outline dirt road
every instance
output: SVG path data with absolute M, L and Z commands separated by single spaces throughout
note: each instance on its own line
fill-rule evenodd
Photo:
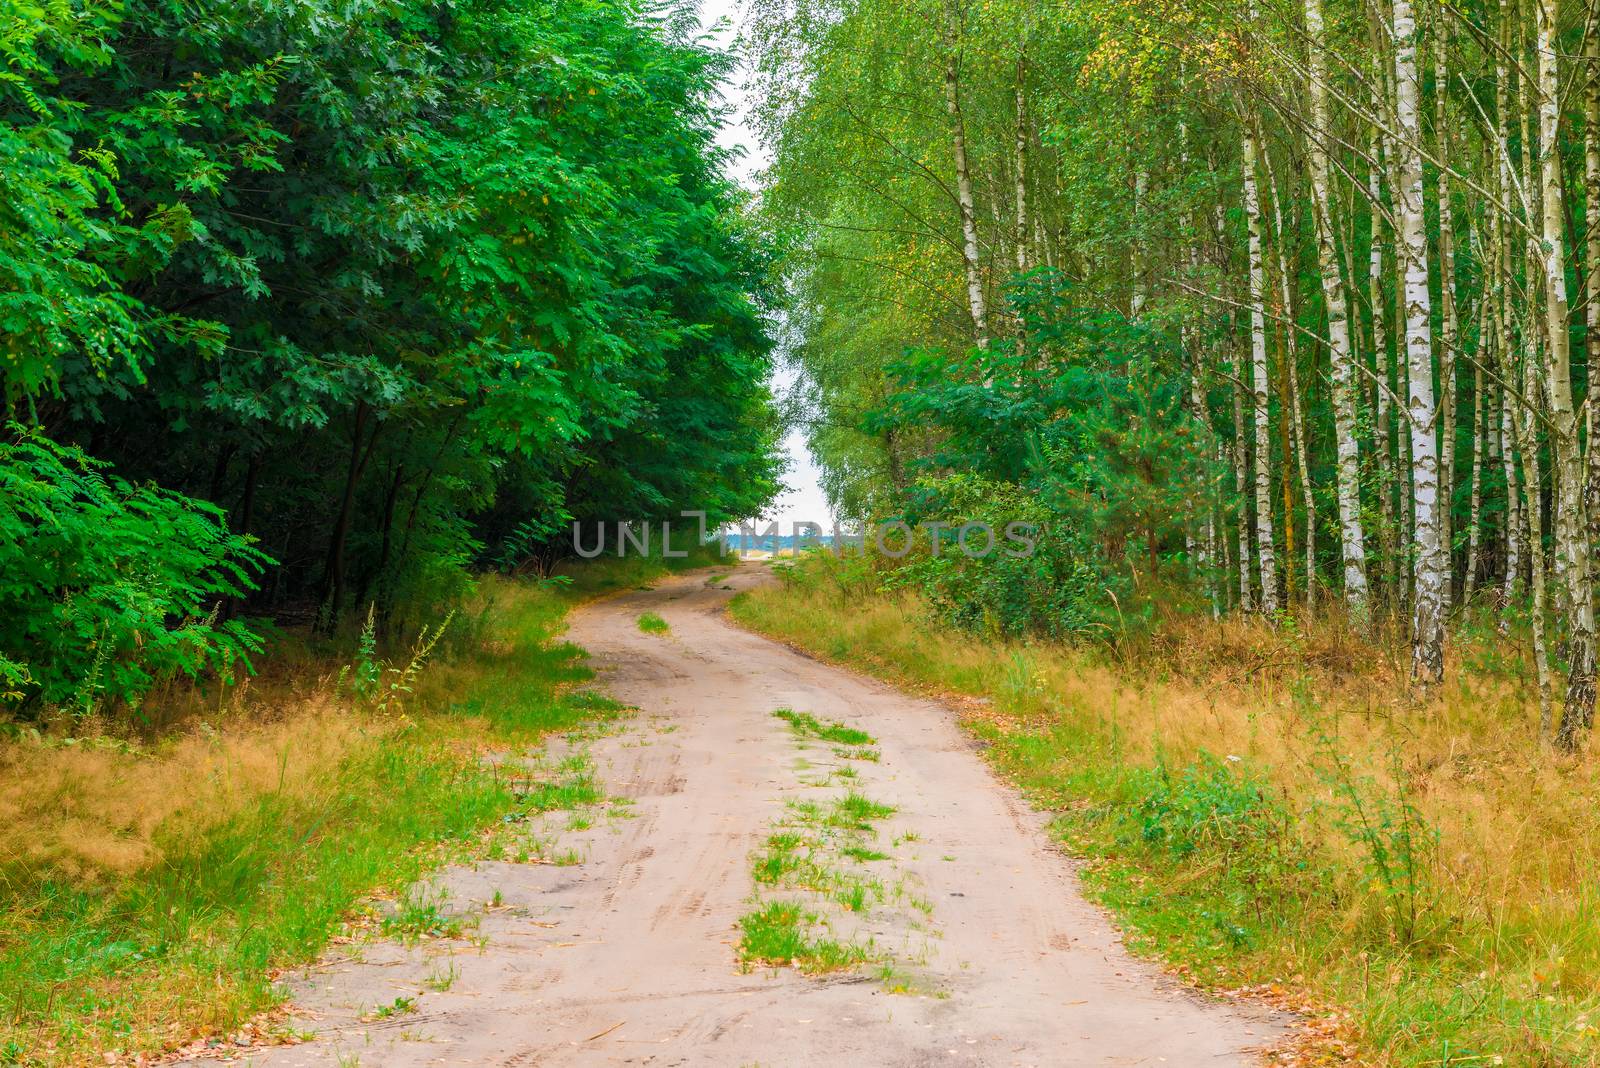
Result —
M 600 818 L 559 838 L 583 862 L 570 865 L 495 863 L 445 873 L 441 880 L 455 906 L 498 900 L 481 914 L 481 945 L 373 946 L 357 961 L 327 964 L 298 985 L 296 1003 L 317 1041 L 252 1055 L 261 1065 L 886 1065 L 1250 1065 L 1275 1032 L 1272 1020 L 1197 999 L 1124 952 L 1105 918 L 1079 896 L 1069 862 L 1049 847 L 1037 817 L 992 776 L 947 709 L 817 662 L 734 627 L 722 614 L 729 591 L 709 586 L 704 571 L 598 603 L 576 614 L 570 637 L 593 653 L 603 688 L 642 711 L 625 730 L 588 743 L 598 779 L 608 793 L 630 799 L 627 818 Z M 879 962 L 840 976 L 806 976 L 789 967 L 741 971 L 736 958 L 740 918 L 754 908 L 751 860 L 799 803 L 838 796 L 846 788 L 895 808 L 873 831 L 879 850 L 865 867 L 880 892 L 862 910 L 826 916 L 841 942 L 870 945 Z M 772 710 L 782 707 L 845 723 L 874 735 L 878 758 L 848 761 L 825 743 L 804 747 Z M 646 610 L 664 617 L 669 634 L 642 634 L 635 621 Z M 736 586 L 764 580 L 766 568 L 748 564 L 727 581 Z

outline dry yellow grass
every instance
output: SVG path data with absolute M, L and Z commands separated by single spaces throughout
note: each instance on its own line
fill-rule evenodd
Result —
M 203 723 L 149 748 L 94 737 L 67 744 L 27 740 L 0 749 L 0 871 L 61 878 L 77 883 L 101 882 L 145 868 L 161 859 L 164 839 L 181 826 L 184 838 L 196 837 L 234 818 L 267 790 L 297 795 L 332 772 L 354 751 L 388 726 L 353 713 L 326 690 L 307 695 L 294 710 L 264 723 L 239 718 L 219 730 Z

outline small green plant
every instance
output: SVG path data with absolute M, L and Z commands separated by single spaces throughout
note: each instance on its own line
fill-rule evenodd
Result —
M 1335 737 L 1319 726 L 1314 728 L 1318 742 L 1316 775 L 1333 793 L 1333 824 L 1346 838 L 1361 849 L 1372 882 L 1383 898 L 1385 917 L 1396 939 L 1403 945 L 1412 945 L 1423 936 L 1422 925 L 1434 902 L 1433 874 L 1439 835 L 1411 801 L 1407 776 L 1397 749 L 1390 752 L 1392 786 L 1384 787 L 1371 775 L 1357 772 Z
M 436 967 L 425 980 L 424 984 L 428 989 L 438 993 L 446 992 L 452 988 L 459 977 L 459 969 L 453 961 L 449 961 L 441 968 Z
M 893 806 L 873 801 L 854 790 L 835 800 L 826 821 L 832 826 L 853 830 L 868 830 L 871 822 L 892 816 L 896 810 Z
M 386 1004 L 378 1007 L 363 1018 L 370 1020 L 380 1020 L 411 1013 L 416 1011 L 416 997 L 397 996 L 392 1003 Z
M 827 937 L 812 937 L 811 928 L 819 923 L 819 918 L 798 902 L 775 900 L 766 903 L 739 919 L 742 935 L 738 949 L 740 961 L 745 965 L 764 964 L 794 967 L 806 974 L 817 974 L 843 970 L 870 959 L 870 947 L 855 942 L 843 942 Z
M 401 666 L 379 660 L 377 650 L 375 603 L 373 603 L 364 622 L 358 643 L 355 661 L 341 672 L 341 678 L 347 681 L 354 695 L 381 715 L 398 709 L 405 698 L 413 692 L 415 680 L 455 615 L 453 609 L 432 632 L 424 628 L 407 662 Z
M 659 614 L 652 612 L 645 612 L 640 615 L 637 620 L 638 629 L 642 632 L 649 634 L 667 634 L 670 630 L 670 626 Z
M 820 721 L 810 713 L 800 712 L 781 707 L 773 712 L 774 716 L 787 722 L 796 736 L 802 739 L 816 739 L 842 746 L 872 746 L 876 740 L 868 733 L 848 726 L 838 721 Z
M 402 899 L 394 913 L 384 919 L 380 927 L 386 935 L 398 938 L 408 944 L 431 938 L 460 938 L 466 926 L 461 917 L 449 914 L 444 908 L 444 895 L 431 896 L 424 891 L 413 893 Z

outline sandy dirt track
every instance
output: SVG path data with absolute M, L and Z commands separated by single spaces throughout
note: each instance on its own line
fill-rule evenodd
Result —
M 631 799 L 631 818 L 602 819 L 559 840 L 585 857 L 578 865 L 489 863 L 440 875 L 456 908 L 502 896 L 501 906 L 480 911 L 483 945 L 366 946 L 357 960 L 330 961 L 296 982 L 298 1024 L 319 1033 L 310 1043 L 255 1052 L 247 1060 L 259 1065 L 862 1065 L 1245 1066 L 1278 1032 L 1274 1020 L 1238 1007 L 1204 1002 L 1125 953 L 1104 915 L 1082 900 L 1068 860 L 1050 847 L 1037 817 L 991 774 L 947 708 L 823 664 L 735 627 L 723 616 L 729 590 L 710 587 L 701 571 L 593 604 L 576 613 L 570 637 L 592 653 L 602 689 L 642 710 L 624 729 L 587 746 L 604 790 Z M 872 939 L 912 981 L 913 993 L 890 993 L 869 968 L 847 977 L 806 977 L 789 968 L 742 973 L 736 963 L 737 919 L 751 907 L 750 857 L 785 814 L 785 800 L 827 796 L 828 747 L 801 750 L 787 727 L 770 713 L 782 706 L 845 722 L 874 734 L 882 760 L 856 763 L 856 789 L 898 808 L 878 831 L 890 856 L 873 870 L 908 892 L 854 917 L 842 936 Z M 672 625 L 669 636 L 641 634 L 635 622 L 643 611 L 656 611 Z M 766 567 L 746 564 L 727 583 L 735 587 L 768 580 Z M 372 1009 L 415 996 L 414 1010 L 375 1020 Z M 455 978 L 443 993 L 424 984 L 443 967 Z

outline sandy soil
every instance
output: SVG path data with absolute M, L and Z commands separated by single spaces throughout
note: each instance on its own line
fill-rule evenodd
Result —
M 453 908 L 476 910 L 483 942 L 445 941 L 408 949 L 382 942 L 314 969 L 295 983 L 297 1025 L 318 1033 L 314 1042 L 247 1054 L 259 1065 L 1052 1065 L 1250 1066 L 1280 1024 L 1241 1007 L 1205 1002 L 1125 952 L 1106 918 L 1080 896 L 1070 862 L 1049 846 L 1037 816 L 991 774 L 948 709 L 818 662 L 732 626 L 723 616 L 729 585 L 711 588 L 703 571 L 588 606 L 574 617 L 571 638 L 592 652 L 605 690 L 642 710 L 625 729 L 586 744 L 606 792 L 632 799 L 627 818 L 604 818 L 559 840 L 585 858 L 577 865 L 489 863 L 440 875 Z M 890 993 L 870 969 L 843 977 L 806 977 L 789 968 L 741 972 L 736 959 L 737 919 L 751 907 L 750 857 L 783 816 L 785 799 L 827 797 L 828 746 L 802 750 L 772 711 L 785 706 L 862 728 L 877 737 L 880 762 L 854 762 L 860 791 L 899 809 L 878 831 L 889 857 L 873 869 L 923 903 L 880 902 L 840 934 L 871 939 L 912 982 L 913 993 Z M 665 637 L 640 633 L 635 619 L 648 609 L 671 623 Z M 734 587 L 766 580 L 766 566 L 746 563 L 727 581 Z M 373 1009 L 412 996 L 413 1010 L 375 1020 Z M 455 978 L 443 993 L 425 984 L 443 973 Z

